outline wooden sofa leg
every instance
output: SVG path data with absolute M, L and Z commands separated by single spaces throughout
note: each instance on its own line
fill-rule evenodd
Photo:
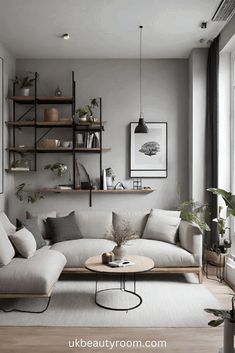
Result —
M 202 284 L 203 282 L 203 278 L 202 269 L 200 269 L 198 273 L 199 284 Z

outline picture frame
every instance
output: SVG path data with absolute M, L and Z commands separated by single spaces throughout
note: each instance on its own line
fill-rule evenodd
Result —
M 146 122 L 149 132 L 147 133 L 135 133 L 135 129 L 138 124 L 137 122 L 130 122 L 130 178 L 167 178 L 168 174 L 168 139 L 167 122 Z
M 4 190 L 4 108 L 3 104 L 4 98 L 3 100 L 4 90 L 4 86 L 3 69 L 4 61 L 3 63 L 3 58 L 0 57 L 0 194 L 3 194 Z

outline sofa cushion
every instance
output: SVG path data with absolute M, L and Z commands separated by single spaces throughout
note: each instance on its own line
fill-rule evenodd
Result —
M 105 239 L 77 239 L 79 240 L 74 240 L 62 242 L 52 245 L 52 249 L 61 252 L 65 256 L 67 260 L 66 267 L 84 267 L 85 262 L 89 257 L 111 251 L 114 248 L 115 244 L 113 241 Z
M 30 231 L 25 228 L 22 228 L 13 234 L 9 236 L 10 239 L 14 245 L 19 254 L 25 258 L 29 258 L 33 256 L 35 254 L 37 245 L 34 237 Z
M 113 212 L 113 224 L 114 228 L 115 228 L 121 224 L 125 223 L 129 224 L 132 230 L 134 230 L 137 236 L 140 237 L 143 235 L 144 229 L 148 219 L 149 214 L 148 212 L 138 211 L 125 211 L 120 212 Z
M 4 265 L 6 265 L 10 263 L 15 254 L 15 251 L 12 245 L 2 224 L 0 222 L 0 267 Z
M 197 259 L 195 259 L 193 255 L 187 251 L 175 245 L 159 241 L 146 239 L 137 239 L 129 242 L 125 247 L 127 254 L 134 255 L 140 255 L 152 258 L 156 267 L 177 267 L 198 266 Z M 79 239 L 60 243 L 52 245 L 52 249 L 60 252 L 65 255 L 67 262 L 65 267 L 70 268 L 75 268 L 84 267 L 85 262 L 89 257 L 94 256 L 111 251 L 115 245 L 114 241 L 103 239 Z
M 104 211 L 79 211 L 76 213 L 76 217 L 79 228 L 81 232 L 81 236 L 84 238 L 98 238 L 98 239 L 107 237 L 107 235 L 111 233 L 110 232 L 112 228 L 112 212 Z
M 143 238 L 156 240 L 163 241 L 170 243 L 176 244 L 177 233 L 180 223 L 181 219 L 176 217 L 167 216 L 159 215 L 155 215 L 151 212 L 144 230 Z
M 56 217 L 57 215 L 56 211 L 52 211 L 43 213 L 34 214 L 30 213 L 32 212 L 26 211 L 26 218 L 29 219 L 33 219 L 37 220 L 38 225 L 43 238 L 48 239 L 50 239 L 51 238 L 49 229 L 47 225 L 46 220 L 49 217 Z
M 49 227 L 51 236 L 52 242 L 56 243 L 68 240 L 73 240 L 77 239 L 81 237 L 81 234 L 75 218 L 75 213 L 74 211 L 69 214 L 69 215 L 62 217 L 52 218 L 48 217 L 46 221 Z
M 151 214 L 161 216 L 161 215 L 163 216 L 167 216 L 179 218 L 181 213 L 181 211 L 175 211 L 169 210 L 157 209 L 153 208 L 151 211 Z
M 10 264 L 0 269 L 0 293 L 23 294 L 48 294 L 58 279 L 65 265 L 66 261 L 65 257 L 61 253 L 51 250 L 47 246 L 36 251 L 35 255 L 29 259 L 26 259 L 17 257 L 12 260 Z
M 145 239 L 136 239 L 138 240 L 133 240 L 128 243 L 125 247 L 128 254 L 135 255 L 139 255 L 146 256 L 152 258 L 156 267 L 177 267 L 200 266 L 197 259 L 190 253 L 184 249 L 176 245 L 160 241 Z
M 11 223 L 6 214 L 2 211 L 0 211 L 0 222 L 5 230 L 8 236 L 9 235 L 15 233 L 16 229 L 16 227 Z
M 33 218 L 31 219 L 24 219 L 20 220 L 18 219 L 16 220 L 17 224 L 17 227 L 22 228 L 20 227 L 24 227 L 30 231 L 34 237 L 36 242 L 37 248 L 38 249 L 46 245 L 46 242 L 44 238 L 43 238 L 38 225 L 37 219 Z

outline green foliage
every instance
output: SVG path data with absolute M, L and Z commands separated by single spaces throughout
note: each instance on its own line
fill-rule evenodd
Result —
M 210 192 L 211 192 L 215 195 L 220 196 L 222 197 L 227 207 L 227 216 L 229 216 L 231 215 L 235 217 L 235 195 L 231 195 L 233 194 L 230 192 L 225 191 L 224 189 L 214 188 L 210 188 L 206 190 Z
M 232 296 L 232 310 L 224 310 L 212 309 L 210 308 L 204 309 L 207 313 L 212 314 L 218 318 L 216 320 L 212 320 L 207 324 L 212 327 L 216 327 L 222 324 L 224 321 L 226 319 L 231 321 L 234 322 L 235 316 L 234 303 L 235 299 L 235 295 L 233 294 L 228 294 Z
M 20 79 L 17 75 L 13 81 L 15 83 L 19 86 L 20 89 L 24 88 L 28 88 L 33 86 L 34 84 L 35 78 L 31 78 L 28 76 L 21 78 Z
M 201 231 L 210 231 L 210 228 L 206 221 L 207 218 L 209 214 L 208 205 L 206 204 L 201 204 L 198 202 L 193 201 L 195 200 L 188 200 L 190 201 L 185 201 L 180 204 L 179 209 L 181 212 L 181 219 L 189 222 L 196 225 L 200 228 Z
M 81 117 L 85 115 L 89 114 L 89 116 L 93 116 L 93 109 L 96 107 L 98 107 L 98 103 L 96 98 L 92 98 L 91 100 L 90 98 L 90 104 L 87 105 L 76 110 L 76 113 L 80 114 L 79 115 L 79 117 Z
M 22 183 L 17 186 L 16 185 L 16 190 L 15 194 L 18 200 L 22 201 L 26 201 L 29 203 L 34 203 L 40 200 L 44 199 L 44 195 L 40 192 L 34 191 L 25 190 L 26 184 L 24 183 Z
M 62 163 L 56 163 L 54 164 L 49 164 L 44 167 L 45 170 L 51 170 L 56 176 L 60 177 L 67 172 L 68 168 L 66 167 L 68 166 Z

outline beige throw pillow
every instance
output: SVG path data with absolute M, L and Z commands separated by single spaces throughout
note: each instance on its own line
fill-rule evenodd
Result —
M 30 231 L 25 228 L 23 228 L 9 236 L 11 240 L 15 247 L 22 257 L 26 258 L 30 258 L 35 254 L 36 250 L 36 242 L 34 237 Z

